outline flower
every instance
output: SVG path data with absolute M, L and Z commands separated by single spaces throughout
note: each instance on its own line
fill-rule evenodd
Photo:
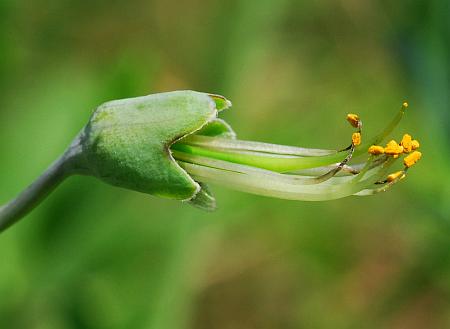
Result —
M 70 175 L 80 174 L 93 176 L 111 185 L 149 194 L 184 201 L 206 210 L 214 210 L 217 203 L 206 184 L 215 183 L 246 192 L 277 198 L 311 201 L 322 201 L 336 199 L 352 195 L 370 195 L 385 191 L 406 176 L 406 171 L 421 158 L 422 154 L 418 151 L 419 143 L 406 133 L 399 144 L 393 139 L 384 147 L 377 145 L 388 136 L 399 123 L 407 107 L 406 102 L 389 125 L 377 136 L 364 143 L 362 137 L 362 121 L 357 114 L 347 114 L 347 121 L 357 130 L 352 133 L 350 145 L 343 150 L 327 150 L 278 145 L 236 139 L 236 134 L 226 122 L 217 118 L 219 112 L 231 106 L 231 102 L 219 95 L 188 91 L 176 91 L 108 102 L 98 107 L 92 115 L 88 123 L 65 152 L 33 183 L 15 199 L 0 208 L 0 232 L 24 216 L 38 204 L 59 184 Z M 402 170 L 389 174 L 391 167 L 406 153 Z M 355 157 L 361 160 L 350 164 Z
M 358 114 L 348 114 L 346 119 L 356 131 L 352 133 L 349 146 L 341 150 L 330 150 L 305 148 L 239 140 L 229 124 L 217 117 L 219 112 L 231 107 L 231 102 L 223 96 L 192 91 L 175 91 L 134 98 L 117 100 L 105 103 L 98 107 L 77 139 L 82 147 L 72 173 L 77 173 L 81 170 L 83 174 L 94 176 L 111 185 L 149 194 L 184 201 L 206 210 L 215 210 L 216 202 L 207 184 L 214 183 L 247 192 L 272 197 L 308 201 L 322 201 L 336 199 L 352 195 L 368 195 L 384 191 L 400 180 L 405 174 L 407 169 L 419 160 L 418 150 L 404 158 L 404 168 L 400 174 L 389 175 L 389 171 L 399 157 L 419 145 L 406 133 L 399 144 L 393 139 L 384 147 L 377 145 L 391 133 L 400 121 L 408 105 L 404 103 L 396 116 L 381 134 L 364 143 L 362 136 L 362 122 Z M 355 158 L 360 160 L 350 165 Z

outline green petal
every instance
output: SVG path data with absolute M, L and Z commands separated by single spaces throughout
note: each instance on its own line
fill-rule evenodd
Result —
M 225 170 L 188 163 L 181 162 L 182 167 L 186 169 L 196 180 L 204 182 L 215 183 L 246 192 L 266 196 L 292 200 L 313 201 L 320 201 L 337 199 L 352 195 L 370 187 L 376 182 L 386 175 L 389 168 L 393 164 L 393 159 L 389 159 L 383 164 L 378 167 L 359 174 L 354 177 L 337 177 L 316 185 L 306 185 L 298 184 L 294 179 L 290 182 L 280 179 L 272 174 L 263 174 L 257 175 Z
M 236 138 L 236 134 L 233 130 L 230 125 L 223 120 L 218 118 L 215 118 L 202 128 L 193 135 L 188 136 L 180 142 L 182 142 L 186 139 L 191 139 L 191 137 L 202 138 L 209 138 L 215 140 L 216 138 L 222 140 L 233 140 Z
M 209 122 L 203 127 L 195 133 L 196 135 L 209 136 L 219 136 L 223 138 L 234 139 L 236 135 L 231 126 L 227 124 L 223 119 L 215 118 Z M 207 184 L 200 183 L 200 190 L 188 203 L 200 209 L 208 211 L 212 211 L 216 209 L 216 201 L 214 197 Z M 189 138 L 190 136 L 186 137 Z

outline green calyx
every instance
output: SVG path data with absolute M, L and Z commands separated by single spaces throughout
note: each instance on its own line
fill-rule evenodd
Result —
M 231 106 L 230 102 L 221 96 L 191 91 L 177 91 L 108 102 L 98 107 L 93 114 L 88 124 L 82 132 L 81 137 L 82 152 L 87 173 L 96 177 L 109 184 L 153 195 L 192 202 L 196 205 L 207 209 L 214 208 L 214 199 L 204 197 L 208 192 L 199 192 L 203 189 L 178 164 L 171 155 L 170 146 L 175 142 L 194 133 L 202 134 L 208 136 L 234 137 L 232 130 L 225 122 L 216 118 L 218 112 Z M 204 200 L 211 200 L 210 205 Z M 198 195 L 198 202 L 194 201 Z

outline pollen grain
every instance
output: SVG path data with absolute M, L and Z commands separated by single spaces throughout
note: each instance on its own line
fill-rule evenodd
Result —
M 348 114 L 347 116 L 347 120 L 353 127 L 358 128 L 360 124 L 360 119 L 358 115 L 356 114 Z
M 398 143 L 394 140 L 392 140 L 388 142 L 384 150 L 385 154 L 392 155 L 397 155 L 397 156 L 403 153 L 403 146 L 396 144 Z
M 403 146 L 403 151 L 406 153 L 410 153 L 412 150 L 412 139 L 411 135 L 405 133 L 400 143 L 401 146 Z
M 404 158 L 404 166 L 408 168 L 412 166 L 419 161 L 422 155 L 422 153 L 418 151 L 414 151 Z
M 357 132 L 352 134 L 352 144 L 356 146 L 360 145 L 361 143 L 361 133 Z
M 415 150 L 419 148 L 420 146 L 420 145 L 419 141 L 415 140 L 412 140 L 411 144 L 412 148 L 412 150 Z
M 394 182 L 392 181 L 403 179 L 405 177 L 405 173 L 403 170 L 399 171 L 398 171 L 387 176 L 387 182 Z
M 380 155 L 385 153 L 383 146 L 373 145 L 369 147 L 368 152 L 369 153 L 373 155 Z

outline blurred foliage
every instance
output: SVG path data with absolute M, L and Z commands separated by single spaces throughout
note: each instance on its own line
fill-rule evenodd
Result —
M 232 124 L 240 138 L 314 147 L 339 147 L 347 143 L 350 130 L 344 119 L 347 112 L 358 112 L 364 120 L 366 134 L 373 134 L 396 112 L 404 98 L 410 102 L 410 109 L 395 138 L 408 131 L 421 140 L 424 157 L 404 182 L 385 194 L 366 198 L 353 197 L 326 203 L 291 202 L 254 196 L 215 187 L 220 209 L 211 215 L 176 202 L 113 188 L 90 178 L 76 177 L 65 182 L 48 200 L 19 224 L 0 236 L 0 327 L 37 329 L 102 328 L 450 328 L 450 180 L 445 174 L 449 169 L 450 11 L 448 0 L 376 1 L 322 1 L 168 0 L 148 1 L 0 0 L 0 163 L 1 179 L 0 202 L 6 202 L 30 182 L 63 151 L 96 106 L 107 100 L 178 89 L 190 89 L 223 94 L 233 101 L 234 107 L 222 115 Z

